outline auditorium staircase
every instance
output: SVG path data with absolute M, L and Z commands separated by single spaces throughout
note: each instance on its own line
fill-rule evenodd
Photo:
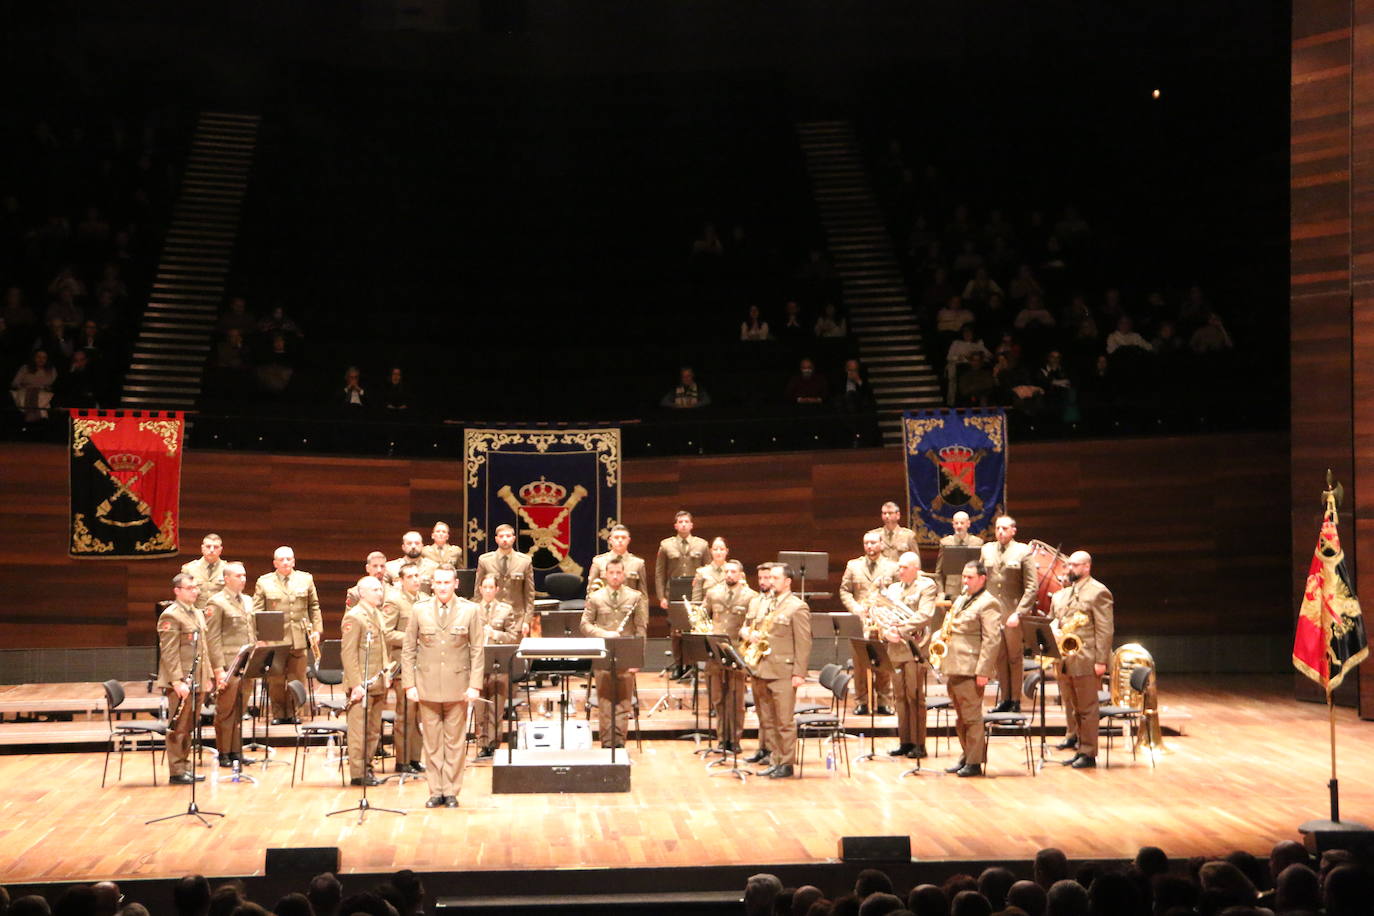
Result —
M 904 410 L 943 407 L 939 382 L 923 350 L 921 326 L 916 321 L 905 282 L 877 200 L 873 193 L 852 124 L 845 121 L 799 122 L 797 129 L 821 222 L 828 238 L 828 247 L 842 287 L 850 334 L 856 339 L 877 402 L 879 422 L 885 444 L 901 444 L 901 415 Z
M 260 123 L 258 116 L 204 111 L 199 117 L 159 263 L 122 392 L 121 406 L 132 409 L 184 410 L 193 408 L 199 395 L 221 305 Z

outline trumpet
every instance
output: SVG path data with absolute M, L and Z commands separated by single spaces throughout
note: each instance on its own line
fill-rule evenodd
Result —
M 682 600 L 690 621 L 692 634 L 705 635 L 714 633 L 714 626 L 710 616 L 703 605 L 694 605 L 685 595 Z

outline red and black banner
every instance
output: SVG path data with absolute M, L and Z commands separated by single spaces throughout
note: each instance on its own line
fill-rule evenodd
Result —
M 181 412 L 161 412 L 75 409 L 70 412 L 70 532 L 69 555 L 75 558 L 156 558 L 174 556 L 179 552 L 179 504 L 184 422 Z

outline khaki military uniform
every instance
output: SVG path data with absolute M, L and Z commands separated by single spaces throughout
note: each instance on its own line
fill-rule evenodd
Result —
M 190 769 L 191 733 L 198 720 L 197 699 L 203 700 L 207 692 L 213 688 L 213 661 L 210 656 L 205 619 L 200 609 L 174 601 L 159 617 L 157 626 L 159 642 L 159 670 L 156 685 L 163 689 L 169 705 L 169 724 L 166 740 L 166 752 L 170 775 L 174 777 L 188 773 Z M 188 684 L 197 655 L 199 659 L 197 671 L 199 684 L 183 701 L 177 697 L 173 686 L 178 682 Z
M 223 589 L 214 595 L 204 610 L 211 662 L 216 671 L 228 671 L 242 647 L 256 641 L 251 599 L 245 594 L 232 595 Z M 240 755 L 242 748 L 242 715 L 252 689 L 252 681 L 236 675 L 229 678 L 217 695 L 214 722 L 217 751 L 221 757 L 227 754 Z
M 998 598 L 1003 614 L 1002 648 L 997 657 L 997 670 L 995 676 L 1001 686 L 1002 700 L 1018 701 L 1020 685 L 1023 677 L 1023 646 L 1020 628 L 1005 628 L 1006 619 L 1013 613 L 1032 613 L 1035 608 L 1038 581 L 1037 567 L 1028 545 L 1012 540 L 1005 549 L 995 540 L 982 545 L 982 560 L 988 574 L 986 589 Z
M 717 731 L 722 740 L 738 744 L 742 737 L 744 726 L 747 672 L 732 669 L 728 672 L 729 680 L 728 699 L 726 687 L 727 670 L 713 659 L 707 664 L 708 692 L 715 715 Z M 733 642 L 739 643 L 739 632 L 751 604 L 758 594 L 742 580 L 732 588 L 722 580 L 704 592 L 704 607 L 712 622 L 714 634 L 729 636 Z
M 725 579 L 725 569 L 724 564 L 718 567 L 713 564 L 707 564 L 698 568 L 693 576 L 691 599 L 693 604 L 701 604 L 705 599 L 706 593 L 717 585 L 724 583 Z
M 675 536 L 664 539 L 660 542 L 656 558 L 655 571 L 655 582 L 656 594 L 660 602 L 669 597 L 669 583 L 671 579 L 681 577 L 693 577 L 697 570 L 710 561 L 709 543 L 704 539 L 693 535 L 685 539 Z
M 455 595 L 446 606 L 433 597 L 416 604 L 405 635 L 402 674 L 404 686 L 417 688 L 425 754 L 426 780 L 432 796 L 459 796 L 466 762 L 465 744 L 468 703 L 466 690 L 481 690 L 485 667 L 484 645 L 485 637 L 481 609 L 477 604 Z
M 463 568 L 464 553 L 462 548 L 451 543 L 441 548 L 432 543 L 422 548 L 421 557 L 432 561 L 436 567 L 446 563 L 452 565 L 456 568 Z
M 884 587 L 897 577 L 899 566 L 893 561 L 881 556 L 875 561 L 870 561 L 866 555 L 848 561 L 840 585 L 839 593 L 842 604 L 851 613 L 862 618 L 865 614 L 863 606 L 870 589 Z M 853 681 L 854 695 L 857 703 L 875 703 L 879 706 L 891 707 L 893 700 L 893 690 L 890 675 L 880 670 L 874 673 L 873 687 L 871 697 L 868 668 L 856 666 Z M 865 628 L 868 632 L 868 620 L 864 619 Z
M 899 525 L 891 530 L 883 526 L 869 530 L 866 534 L 879 534 L 881 546 L 881 554 L 884 558 L 897 562 L 902 552 L 919 552 L 919 546 L 916 534 L 913 530 Z
M 366 685 L 367 698 L 353 705 L 347 712 L 348 743 L 348 759 L 351 778 L 358 779 L 366 775 L 379 741 L 387 686 L 385 678 L 379 676 L 389 661 L 385 628 L 380 610 L 363 601 L 343 616 L 341 653 L 344 674 L 343 687 L 347 694 L 360 685 Z
M 766 596 L 753 603 L 754 624 L 758 625 L 770 612 L 773 619 L 768 630 L 769 650 L 752 673 L 755 708 L 760 724 L 761 745 L 770 750 L 774 766 L 794 765 L 796 761 L 795 688 L 791 683 L 794 676 L 806 677 L 812 640 L 809 605 L 791 591 L 779 596 Z
M 647 636 L 648 610 L 647 600 L 641 592 L 624 585 L 614 590 L 608 585 L 587 597 L 581 623 L 582 636 L 607 638 L 630 637 L 643 637 Z M 598 702 L 599 739 L 603 747 L 623 746 L 628 731 L 635 690 L 635 674 L 621 669 L 613 681 L 610 670 L 598 669 L 596 673 Z
M 274 659 L 268 675 L 269 692 L 273 718 L 283 718 L 288 716 L 285 685 L 288 680 L 307 681 L 307 651 L 310 633 L 322 633 L 323 627 L 320 605 L 313 577 L 308 573 L 294 569 L 286 580 L 275 572 L 261 576 L 256 582 L 253 597 L 253 610 L 256 615 L 265 611 L 283 612 L 285 616 L 284 635 L 289 645 L 284 663 Z
M 1098 694 L 1101 678 L 1094 670 L 1095 664 L 1110 666 L 1114 633 L 1114 599 L 1109 589 L 1099 581 L 1090 576 L 1056 592 L 1051 599 L 1051 615 L 1062 624 L 1066 618 L 1081 612 L 1088 615 L 1088 623 L 1075 628 L 1074 633 L 1081 642 L 1081 649 L 1061 662 L 1059 667 L 1060 693 L 1066 716 L 1066 737 L 1078 739 L 1077 752 L 1095 758 L 1098 747 L 1099 723 L 1099 705 Z
M 621 559 L 625 574 L 624 586 L 632 589 L 641 594 L 647 611 L 647 597 L 648 583 L 646 577 L 646 565 L 642 559 L 628 551 L 622 555 L 617 555 L 611 550 L 594 557 L 588 571 L 587 578 L 588 587 L 587 592 L 588 597 L 592 594 L 592 584 L 598 579 L 605 579 L 605 564 L 617 556 Z
M 192 576 L 199 588 L 199 593 L 196 600 L 196 608 L 204 609 L 210 598 L 224 588 L 224 576 L 226 563 L 222 558 L 211 565 L 202 557 L 181 566 L 181 572 Z
M 393 747 L 396 763 L 419 763 L 422 755 L 422 741 L 419 722 L 418 704 L 407 702 L 401 680 L 398 676 L 392 681 L 394 720 L 393 727 Z M 405 633 L 416 602 L 423 599 L 421 595 L 409 596 L 402 587 L 387 588 L 381 611 L 389 659 L 393 663 L 401 661 Z
M 438 565 L 435 561 L 424 556 L 422 551 L 421 557 L 413 559 L 403 556 L 386 562 L 384 576 L 384 585 L 399 587 L 400 583 L 400 570 L 403 565 L 412 564 L 417 566 L 420 576 L 420 592 L 427 596 L 431 594 L 432 580 L 434 571 Z
M 969 534 L 962 535 L 951 534 L 941 538 L 939 544 L 941 549 L 937 561 L 936 569 L 943 573 L 942 591 L 947 595 L 958 595 L 962 589 L 962 569 L 952 570 L 946 570 L 944 564 L 944 547 L 981 547 L 984 543 L 983 539 L 977 536 Z
M 962 747 L 961 762 L 981 765 L 986 760 L 986 739 L 983 721 L 983 689 L 977 686 L 976 677 L 994 677 L 1004 615 L 1000 601 L 985 587 L 973 596 L 960 596 L 947 613 L 942 629 L 947 635 L 948 651 L 940 666 L 956 713 L 956 730 Z
M 523 627 L 531 624 L 535 598 L 534 572 L 531 559 L 528 555 L 514 550 L 504 555 L 498 550 L 482 554 L 477 561 L 473 600 L 478 600 L 481 582 L 488 576 L 495 576 L 497 587 L 497 599 L 510 606 L 516 616 L 514 623 L 516 634 L 520 633 Z
M 510 675 L 507 671 L 486 675 L 483 685 L 483 696 L 493 701 L 492 705 L 483 704 L 478 711 L 478 744 L 483 747 L 492 747 L 500 742 L 498 722 L 505 713 L 510 691 Z M 485 645 L 515 645 L 521 641 L 522 618 L 509 603 L 498 599 L 480 605 L 485 627 Z
M 910 585 L 899 580 L 888 587 L 884 593 L 894 601 L 910 610 L 906 620 L 896 628 L 903 641 L 896 643 L 885 641 L 889 658 L 897 673 L 894 685 L 899 741 L 903 744 L 913 744 L 924 750 L 926 737 L 925 668 L 912 646 L 913 642 L 922 648 L 928 644 L 930 624 L 935 615 L 938 586 L 934 579 L 920 574 Z

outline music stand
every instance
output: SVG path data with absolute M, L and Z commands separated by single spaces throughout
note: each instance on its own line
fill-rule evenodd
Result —
M 661 708 L 666 710 L 672 699 L 671 687 L 676 671 L 687 667 L 689 663 L 685 657 L 682 641 L 683 636 L 692 632 L 690 617 L 683 603 L 684 598 L 680 597 L 670 601 L 667 613 L 669 623 L 672 664 L 661 672 L 665 678 L 665 692 L 645 716 L 650 716 Z M 693 700 L 694 720 L 699 719 L 698 698 L 698 675 L 694 664 L 691 669 L 693 678 Z M 687 734 L 684 739 L 697 740 L 697 736 Z M 699 731 L 699 720 L 694 727 L 694 731 Z M 678 699 L 679 709 L 683 708 L 682 701 Z M 690 593 L 685 600 L 690 601 Z
M 455 594 L 460 596 L 477 595 L 476 582 L 477 571 L 474 567 L 469 569 L 456 569 L 456 579 Z
M 572 677 L 590 676 L 594 659 L 603 658 L 606 652 L 604 639 L 574 637 L 579 643 L 592 643 L 597 654 L 578 654 L 574 656 L 547 654 L 547 650 L 538 644 L 552 642 L 548 636 L 534 639 L 526 637 L 517 647 L 516 658 L 526 660 L 531 676 L 543 675 L 558 676 L 559 694 L 559 721 L 560 749 L 566 749 L 566 723 L 568 710 L 571 705 L 570 686 Z M 508 765 L 511 761 L 512 755 L 508 749 Z
M 1036 656 L 1040 664 L 1040 682 L 1038 688 L 1038 699 L 1040 726 L 1040 759 L 1036 768 L 1037 773 L 1049 759 L 1047 741 L 1045 664 L 1046 660 L 1060 661 L 1063 657 L 1051 626 L 1052 618 L 1039 615 L 1021 614 L 1018 619 L 1022 634 L 1023 644 L 1033 641 L 1032 654 Z
M 278 654 L 285 647 L 278 645 L 255 645 L 245 663 L 243 677 L 256 680 L 261 690 L 270 669 L 276 667 Z M 263 751 L 261 760 L 251 761 L 245 760 L 244 765 L 251 763 L 260 763 L 264 770 L 268 769 L 272 764 L 285 762 L 271 760 L 272 750 L 269 744 L 258 743 L 258 719 L 270 704 L 270 698 L 265 702 L 260 699 L 258 706 L 259 716 L 255 716 L 253 722 L 253 741 L 244 747 Z M 281 617 L 281 612 L 272 612 Z
M 713 638 L 722 638 L 709 635 L 686 632 L 680 634 L 679 640 L 681 664 L 690 665 L 693 673 L 694 687 L 693 703 L 694 719 L 693 732 L 680 738 L 698 741 L 703 738 L 710 738 L 711 734 L 700 731 L 699 704 L 696 689 L 698 677 L 698 663 L 714 661 L 715 655 L 708 641 Z M 698 749 L 693 753 L 709 755 L 720 752 L 718 748 L 709 747 L 704 749 Z M 723 733 L 718 722 L 715 735 L 720 738 Z M 708 706 L 711 703 L 708 679 Z
M 896 673 L 881 640 L 858 638 L 850 638 L 855 669 L 867 669 L 870 696 L 867 698 L 870 718 L 870 751 L 856 758 L 855 762 L 872 759 L 898 760 L 886 755 L 878 756 L 875 745 L 876 729 L 876 673 L 882 671 L 892 678 Z
M 938 574 L 942 593 L 946 595 L 958 595 L 962 588 L 961 574 L 966 563 L 981 560 L 982 547 L 944 545 L 940 547 L 940 552 L 937 561 Z M 951 577 L 955 580 L 953 590 L 949 588 Z
M 406 816 L 407 812 L 399 810 L 370 805 L 367 797 L 368 781 L 368 771 L 371 761 L 365 753 L 363 761 L 363 775 L 360 782 L 361 794 L 355 806 L 330 812 L 325 817 L 331 817 L 339 814 L 357 812 L 359 826 L 363 823 L 367 814 L 372 811 L 378 811 Z M 364 690 L 362 702 L 363 712 L 363 742 L 365 750 L 365 736 L 372 694 L 369 684 L 371 677 L 368 666 L 369 650 L 374 639 L 372 630 L 368 629 L 365 636 L 364 649 L 362 656 L 363 669 L 361 682 Z M 351 742 L 353 736 L 348 736 Z
M 182 704 L 191 703 L 192 742 L 190 750 L 190 801 L 185 811 L 149 820 L 145 825 L 182 817 L 196 817 L 207 829 L 212 826 L 205 816 L 225 817 L 224 813 L 198 809 L 196 787 L 198 782 L 197 765 L 202 745 L 202 728 L 200 718 L 200 682 L 199 671 L 201 651 L 200 646 L 200 630 L 193 630 L 193 654 L 190 675 L 191 680 L 189 694 L 182 700 Z M 177 716 L 181 715 L 183 707 L 179 705 L 177 709 Z
M 502 674 L 507 675 L 508 683 L 505 706 L 502 712 L 502 726 L 499 730 L 498 741 L 504 739 L 508 744 L 508 765 L 511 760 L 512 751 L 516 742 L 514 707 L 515 676 L 514 671 L 516 654 L 519 648 L 519 644 L 489 644 L 484 646 L 485 672 L 484 677 L 496 677 Z
M 693 576 L 677 576 L 669 579 L 667 596 L 671 605 L 679 603 L 685 598 L 691 601 Z
M 806 588 L 807 578 L 815 579 L 822 583 L 828 578 L 829 553 L 821 552 L 793 551 L 779 551 L 777 558 L 778 562 L 790 565 L 800 582 L 800 587 L 796 592 L 804 601 L 811 597 L 830 597 L 830 592 L 808 592 Z
M 233 721 L 241 723 L 243 712 L 242 676 L 253 649 L 253 644 L 245 644 L 238 652 L 226 673 L 224 691 L 232 691 Z M 212 781 L 221 782 L 247 781 L 257 784 L 257 778 L 242 772 L 242 767 L 250 764 L 249 760 L 241 759 L 239 772 L 235 774 L 215 774 Z M 217 758 L 222 759 L 227 749 L 219 747 L 218 734 L 216 738 Z M 215 706 L 217 716 L 219 711 L 217 694 Z
M 552 610 L 542 614 L 541 619 L 541 633 L 543 638 L 576 638 L 582 636 L 580 627 L 583 611 L 579 610 Z
M 728 762 L 730 769 L 721 771 L 737 777 L 743 782 L 747 776 L 757 775 L 753 772 L 738 767 L 738 746 L 733 740 L 735 703 L 732 694 L 733 671 L 747 672 L 747 665 L 733 645 L 729 636 L 711 634 L 699 636 L 715 663 L 720 665 L 724 672 L 722 682 L 724 722 L 719 724 L 718 731 L 724 736 L 727 747 L 721 750 L 722 758 L 707 765 L 709 769 Z
M 609 668 L 611 677 L 612 704 L 610 713 L 611 733 L 610 739 L 611 765 L 616 763 L 617 738 L 615 708 L 619 700 L 619 684 L 617 676 L 621 668 L 642 668 L 645 660 L 645 638 L 636 636 L 605 638 L 606 653 L 604 657 L 593 660 L 592 670 Z M 599 695 L 598 703 L 607 703 L 607 698 Z

